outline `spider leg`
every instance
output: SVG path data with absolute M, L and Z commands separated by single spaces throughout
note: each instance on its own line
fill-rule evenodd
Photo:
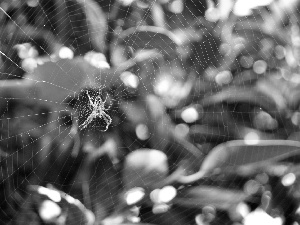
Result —
M 93 113 L 88 116 L 88 117 L 84 122 L 84 123 L 79 126 L 80 131 L 81 130 L 86 128 L 92 121 L 95 117 L 95 116 Z
M 106 109 L 104 103 L 106 103 L 108 96 L 108 94 L 103 102 L 103 107 L 104 105 L 103 109 L 105 110 L 109 110 L 111 108 L 112 104 L 112 103 L 108 105 L 108 106 Z
M 102 116 L 106 123 L 106 125 L 105 132 L 107 130 L 112 121 L 111 117 L 107 114 L 104 112 L 103 111 Z
M 109 125 L 112 121 L 111 117 L 107 114 L 107 113 L 103 112 L 102 116 L 103 116 L 104 119 Z
M 84 123 L 78 126 L 79 130 L 82 130 L 86 128 L 88 124 L 86 120 Z
M 89 99 L 90 107 L 91 105 L 94 109 L 95 107 L 96 100 L 94 103 L 92 100 L 87 90 L 86 92 Z
M 102 102 L 105 103 L 106 103 L 108 96 L 108 94 L 107 94 L 104 101 Z

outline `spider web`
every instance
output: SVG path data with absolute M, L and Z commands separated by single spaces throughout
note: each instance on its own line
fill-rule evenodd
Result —
M 168 2 L 161 1 L 162 8 L 155 2 L 147 2 L 139 1 L 139 6 L 144 12 L 140 15 L 132 14 L 132 10 L 126 1 L 118 4 L 107 1 L 78 1 L 83 7 L 80 11 L 71 1 L 51 1 L 43 7 L 38 1 L 12 1 L 16 9 L 9 11 L 9 1 L 0 1 L 0 19 L 6 18 L 6 23 L 1 25 L 4 31 L 0 37 L 2 43 L 9 43 L 7 48 L 0 49 L 2 57 L 2 87 L 6 90 L 7 85 L 6 81 L 18 78 L 39 83 L 39 90 L 26 88 L 26 84 L 19 86 L 21 95 L 17 97 L 9 93 L 1 93 L 0 103 L 2 112 L 1 123 L 1 190 L 1 209 L 0 224 L 6 224 L 21 206 L 28 194 L 27 185 L 43 184 L 49 183 L 79 199 L 90 209 L 94 211 L 97 220 L 101 220 L 110 213 L 117 204 L 117 196 L 122 186 L 120 182 L 122 161 L 128 152 L 143 147 L 165 150 L 168 157 L 180 158 L 180 153 L 172 153 L 174 145 L 169 146 L 166 136 L 157 137 L 153 132 L 162 129 L 171 123 L 163 118 L 159 120 L 147 117 L 149 112 L 155 112 L 159 106 L 135 95 L 138 89 L 143 92 L 160 96 L 158 103 L 164 104 L 170 111 L 180 104 L 186 105 L 198 99 L 205 94 L 212 94 L 232 81 L 233 75 L 226 65 L 233 62 L 225 62 L 223 71 L 217 71 L 217 65 L 222 65 L 227 50 L 244 43 L 225 43 L 211 34 L 215 28 L 212 24 L 199 24 L 200 34 L 188 29 L 198 16 L 204 16 L 204 1 L 190 1 L 189 5 L 182 9 L 182 1 L 176 0 Z M 100 73 L 100 81 L 93 77 L 90 71 L 91 64 L 105 68 L 105 54 L 99 55 L 100 59 L 90 59 L 88 63 L 71 59 L 74 54 L 81 54 L 85 51 L 107 51 L 106 43 L 112 34 L 105 37 L 102 33 L 112 30 L 111 24 L 96 23 L 100 28 L 88 29 L 87 20 L 94 17 L 85 18 L 80 15 L 85 6 L 90 10 L 94 3 L 100 5 L 103 14 L 99 18 L 108 17 L 116 17 L 115 33 L 122 27 L 122 23 L 137 30 L 144 25 L 155 25 L 171 30 L 187 45 L 183 44 L 179 50 L 183 56 L 194 53 L 194 57 L 184 65 L 177 61 L 163 61 L 157 56 L 155 70 L 146 63 L 138 69 L 134 67 L 121 74 L 122 81 L 110 90 L 111 74 Z M 193 107 L 178 112 L 181 118 L 174 128 L 175 132 L 182 136 L 192 130 L 191 125 L 198 118 L 210 114 L 214 118 L 219 118 L 219 122 L 209 132 L 217 132 L 217 142 L 225 142 L 233 129 L 245 139 L 254 141 L 258 138 L 256 132 L 243 132 L 236 121 L 230 123 L 223 114 L 229 114 L 236 116 L 242 125 L 249 125 L 249 117 L 264 112 L 261 108 L 249 113 L 247 106 L 230 106 L 226 107 L 212 104 L 212 111 L 206 112 L 200 107 L 196 113 Z M 249 74 L 253 69 L 255 76 L 262 76 L 266 71 L 266 64 L 273 64 L 265 59 L 254 59 L 251 52 L 247 52 L 237 60 Z M 93 101 L 99 96 L 105 103 L 105 111 L 112 119 L 111 125 L 99 115 L 90 121 L 85 129 L 81 132 L 75 127 L 86 122 L 92 111 L 87 92 Z M 64 46 L 58 54 L 64 59 L 54 58 L 49 46 L 34 40 L 40 28 L 53 33 L 49 38 L 55 37 Z M 13 47 L 24 42 L 29 42 L 36 47 L 31 49 L 31 54 L 43 52 L 44 56 L 34 61 L 20 59 L 21 47 Z M 106 56 L 112 67 L 118 67 L 132 52 L 116 48 L 116 55 Z M 203 135 L 202 139 L 195 144 L 206 154 L 212 149 L 215 140 L 208 135 Z M 204 92 L 196 92 L 189 102 L 180 102 L 188 91 L 189 83 L 183 84 L 191 76 L 191 81 Z M 275 40 L 264 39 L 257 45 L 264 47 L 269 44 L 275 47 L 277 58 L 282 58 L 282 46 Z M 41 71 L 48 75 L 43 83 L 31 70 L 31 66 L 46 69 Z M 154 73 L 159 74 L 150 81 L 155 84 L 154 90 L 140 73 Z M 89 193 L 90 199 L 85 199 L 82 187 L 87 180 L 91 183 Z M 50 6 L 56 2 L 59 18 L 71 21 L 56 21 Z M 69 4 L 69 17 L 60 16 L 66 12 L 59 10 L 65 3 Z M 198 79 L 193 80 L 194 73 L 204 75 L 209 82 Z M 181 223 L 181 218 L 170 215 L 170 221 Z M 87 162 L 80 159 L 86 154 L 94 152 Z M 158 11 L 169 9 L 162 19 Z M 255 39 L 249 34 L 245 34 L 243 39 L 250 40 Z M 247 87 L 247 80 L 241 80 L 241 87 Z M 75 22 L 82 22 L 82 26 L 72 27 Z M 214 12 L 206 16 L 214 21 Z M 210 124 L 204 120 L 201 129 Z M 172 58 L 171 53 L 160 51 Z M 19 36 L 12 36 L 17 29 Z M 262 126 L 259 119 L 255 126 Z M 191 42 L 195 52 L 188 46 Z M 182 213 L 194 215 L 187 210 Z M 31 25 L 30 29 L 26 26 L 26 21 Z M 107 12 L 118 11 L 117 15 Z M 95 35 L 101 35 L 100 42 Z M 91 167 L 96 170 L 87 173 Z M 136 174 L 143 181 L 142 174 Z M 200 45 L 198 40 L 204 40 Z M 272 137 L 272 127 L 269 133 Z M 254 16 L 253 21 L 259 20 Z M 31 75 L 25 76 L 26 71 Z M 161 223 L 167 223 L 162 219 Z M 59 80 L 64 77 L 64 81 Z

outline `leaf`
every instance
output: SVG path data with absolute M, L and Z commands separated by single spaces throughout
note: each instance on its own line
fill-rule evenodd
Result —
M 125 115 L 127 121 L 128 119 L 130 126 L 135 127 L 139 124 L 141 123 L 145 123 L 147 120 L 147 115 L 144 109 L 144 106 L 142 102 L 136 101 L 122 101 L 119 106 L 121 110 Z
M 271 132 L 273 133 L 267 132 L 265 132 L 242 125 L 237 124 L 232 128 L 234 135 L 235 133 L 235 139 L 247 139 L 247 136 L 250 135 L 250 138 L 253 134 L 260 140 L 265 140 L 282 139 L 286 139 L 287 135 L 286 134 L 286 130 L 276 130 L 276 132 Z
M 91 6 L 91 1 L 73 0 L 62 2 L 55 0 L 53 4 L 54 6 L 55 15 L 47 15 L 52 23 L 55 27 L 55 31 L 61 43 L 68 47 L 72 46 L 75 50 L 75 55 L 83 55 L 89 51 L 94 50 L 93 45 L 93 40 L 94 38 L 91 34 L 96 30 L 90 28 L 96 28 L 88 25 L 91 25 L 91 18 L 96 17 L 99 19 L 99 14 L 97 17 L 96 15 L 99 11 L 95 6 Z M 97 27 L 100 29 L 101 25 Z M 90 8 L 93 7 L 93 10 Z
M 254 84 L 260 77 L 261 76 L 257 74 L 252 70 L 247 70 L 235 75 L 235 77 L 233 79 L 231 84 L 235 86 L 249 86 Z
M 176 54 L 176 50 L 179 44 L 179 41 L 174 34 L 167 30 L 162 28 L 149 26 L 141 26 L 132 28 L 131 28 L 123 32 L 120 36 L 118 40 L 119 43 L 125 46 L 132 47 L 135 51 L 139 49 L 157 49 L 166 55 L 172 55 Z
M 106 49 L 106 36 L 108 28 L 107 25 L 107 21 L 106 16 L 104 12 L 98 4 L 93 0 L 78 0 L 78 1 L 81 5 L 85 11 L 87 21 L 89 29 L 90 38 L 93 45 L 97 51 L 100 51 L 104 53 Z
M 231 115 L 229 110 L 221 105 L 216 104 L 214 105 L 210 105 L 207 107 L 204 103 L 203 105 L 204 111 L 202 119 L 203 122 L 202 123 L 206 125 L 221 127 L 229 127 L 233 128 L 234 127 L 236 123 Z
M 128 155 L 125 160 L 124 168 L 123 173 L 123 182 L 126 190 L 135 187 L 141 187 L 147 190 L 154 189 L 155 185 L 163 181 L 167 177 L 168 173 L 168 167 L 167 156 L 161 151 L 153 149 L 140 149 L 134 151 Z
M 79 200 L 75 199 L 71 196 L 61 191 L 55 189 L 51 187 L 47 188 L 40 186 L 30 185 L 28 189 L 29 192 L 27 198 L 22 205 L 20 210 L 15 216 L 13 220 L 13 224 L 22 224 L 26 223 L 31 224 L 39 224 L 42 222 L 46 223 L 49 221 L 44 221 L 40 216 L 40 210 L 46 200 L 48 202 L 50 201 L 55 204 L 61 208 L 62 212 L 59 216 L 53 219 L 53 223 L 59 223 L 59 219 L 66 219 L 66 223 L 71 225 L 80 224 L 89 225 L 94 223 L 94 215 L 88 210 L 84 206 Z
M 163 105 L 161 101 L 157 96 L 153 95 L 147 95 L 144 99 L 144 110 L 146 111 L 147 115 L 147 126 L 149 127 L 149 131 L 151 136 L 150 140 L 149 140 L 152 145 L 151 145 L 153 148 L 160 149 L 164 151 L 170 142 L 170 129 L 174 128 L 173 127 L 173 124 L 166 112 L 165 106 Z
M 236 167 L 254 163 L 267 163 L 284 159 L 300 153 L 300 142 L 295 141 L 283 140 L 257 140 L 256 143 L 247 142 L 246 140 L 235 140 L 237 141 L 232 141 L 216 146 L 208 155 L 203 162 L 200 170 L 206 172 L 206 173 L 212 171 L 217 168 L 222 169 Z
M 187 190 L 183 190 L 173 201 L 174 204 L 190 208 L 197 208 L 197 207 L 201 208 L 208 205 L 212 205 L 218 209 L 226 210 L 239 203 L 246 199 L 247 195 L 243 192 L 238 190 L 233 190 L 221 188 L 212 187 L 208 186 L 198 186 L 196 187 L 188 188 Z
M 94 155 L 93 159 L 90 159 L 89 164 L 90 176 L 84 178 L 84 182 L 89 183 L 89 191 L 91 203 L 93 207 L 93 211 L 95 214 L 97 222 L 103 219 L 111 212 L 116 208 L 118 200 L 118 193 L 120 192 L 121 182 L 120 175 L 114 166 L 108 154 L 104 154 L 106 155 L 100 157 Z M 93 154 L 90 155 L 93 156 Z
M 112 85 L 121 86 L 121 81 L 119 77 L 121 73 L 133 67 L 138 63 L 142 63 L 160 59 L 161 55 L 156 52 L 148 52 L 148 54 L 131 59 L 115 67 L 108 69 L 100 69 L 91 65 L 82 57 L 77 57 L 71 60 L 67 59 L 62 59 L 54 62 L 50 61 L 46 62 L 42 65 L 39 65 L 33 73 L 26 76 L 24 83 L 26 86 L 25 90 L 19 91 L 15 94 L 13 90 L 17 90 L 19 86 L 22 86 L 22 82 L 15 84 L 8 83 L 7 85 L 4 82 L 4 86 L 9 86 L 12 90 L 9 91 L 10 95 L 22 98 L 22 93 L 24 97 L 31 96 L 35 96 L 39 104 L 45 104 L 52 107 L 65 109 L 67 105 L 66 101 L 69 98 L 75 97 L 76 93 L 87 87 L 94 87 L 98 88 L 103 87 L 111 87 Z
M 293 110 L 297 110 L 300 102 L 299 97 L 300 96 L 299 83 L 297 80 L 299 76 L 298 74 L 292 74 L 291 72 L 287 71 L 283 71 L 278 74 L 274 74 L 274 75 L 269 77 L 266 81 L 270 83 L 270 85 L 273 85 L 276 90 L 281 93 L 281 94 L 284 98 L 289 109 Z M 282 77 L 284 76 L 289 76 L 288 80 Z M 268 89 L 266 86 L 266 91 L 268 91 Z M 283 101 L 280 98 L 279 101 Z M 276 97 L 275 95 L 274 98 Z
M 38 97 L 37 96 L 37 93 L 32 92 L 33 84 L 31 81 L 25 80 L 1 80 L 0 83 L 1 88 L 0 91 L 1 100 L 4 100 L 0 102 L 0 107 L 4 107 L 7 109 L 8 107 L 9 100 L 10 98 L 15 99 L 23 99 L 21 100 L 32 102 L 34 98 Z
M 119 77 L 122 72 L 133 67 L 138 63 L 142 63 L 146 61 L 157 60 L 161 60 L 161 55 L 156 52 L 148 52 L 148 55 L 140 55 L 133 59 L 131 59 L 114 68 L 108 69 L 100 69 L 95 67 L 90 64 L 82 57 L 78 57 L 71 60 L 67 59 L 62 59 L 58 61 L 50 61 L 38 66 L 34 72 L 26 75 L 24 80 L 10 80 L 0 81 L 1 90 L 0 91 L 0 96 L 3 98 L 8 98 L 21 99 L 27 102 L 37 102 L 51 107 L 63 109 L 67 108 L 67 104 L 62 104 L 70 97 L 75 97 L 75 95 L 85 87 L 97 87 L 104 86 L 109 87 L 112 85 L 120 86 L 121 84 Z M 2 107 L 6 106 L 6 101 L 3 101 L 1 108 Z
M 198 143 L 207 142 L 221 143 L 225 141 L 232 140 L 234 139 L 234 137 L 231 130 L 224 127 L 218 127 L 206 125 L 195 125 L 190 128 L 189 135 L 193 140 L 193 141 Z
M 89 82 L 89 77 L 93 77 L 96 72 L 96 68 L 91 66 L 88 62 L 84 61 L 84 59 L 79 58 L 75 60 L 69 60 L 65 59 L 54 62 L 49 61 L 37 67 L 33 74 L 30 74 L 25 78 L 33 82 L 32 86 L 33 92 L 38 94 L 39 103 L 63 108 L 62 102 L 66 101 L 67 97 L 75 97 L 75 94 L 81 90 L 84 85 L 90 85 L 93 83 Z M 89 66 L 89 69 L 86 68 Z
M 300 141 L 300 132 L 298 131 L 299 132 L 294 132 L 289 135 L 288 140 Z
M 54 62 L 49 61 L 37 67 L 33 74 L 28 74 L 25 79 L 32 83 L 29 91 L 38 96 L 37 97 L 38 103 L 49 105 L 56 108 L 66 108 L 67 104 L 64 104 L 68 98 L 73 97 L 85 87 L 105 86 L 110 86 L 111 84 L 115 84 L 119 82 L 118 78 L 120 74 L 120 70 L 125 70 L 127 66 L 131 67 L 135 63 L 131 62 L 122 64 L 120 68 L 106 69 L 100 69 L 91 65 L 81 57 L 70 60 L 64 59 Z
M 271 79 L 261 79 L 257 81 L 255 88 L 261 93 L 267 96 L 275 103 L 278 110 L 283 113 L 287 110 L 287 101 L 284 97 L 281 90 L 280 89 L 281 84 L 282 86 L 282 82 L 280 82 L 270 78 Z
M 181 158 L 188 159 L 191 165 L 197 164 L 197 159 L 199 160 L 203 155 L 198 148 L 184 138 L 179 135 L 175 131 L 175 124 L 171 120 L 169 116 L 166 112 L 165 106 L 164 106 L 159 98 L 154 95 L 149 95 L 145 97 L 145 111 L 147 112 L 148 124 L 149 129 L 151 133 L 150 143 L 153 148 L 161 149 L 167 153 L 171 152 L 171 155 L 167 155 L 170 157 L 177 155 Z M 171 148 L 172 150 L 168 149 Z
M 192 140 L 198 143 L 207 142 L 220 143 L 228 141 L 233 140 L 245 139 L 249 135 L 253 134 L 260 140 L 284 139 L 286 136 L 279 133 L 268 133 L 264 132 L 244 126 L 237 123 L 233 124 L 224 125 L 220 123 L 219 126 L 207 125 L 195 125 L 190 128 L 189 135 Z
M 212 67 L 213 68 L 217 67 L 224 58 L 221 54 L 219 50 L 219 45 L 220 47 L 221 42 L 220 38 L 216 36 L 213 32 L 205 32 L 202 36 L 201 40 L 199 40 L 196 42 L 191 44 L 192 46 L 192 52 L 189 60 L 192 65 L 198 73 L 204 72 L 208 67 Z
M 152 3 L 151 1 L 151 6 L 150 8 L 153 22 L 156 27 L 160 27 L 165 28 L 167 27 L 166 19 L 165 18 L 165 14 L 163 8 L 161 4 L 155 1 L 153 1 Z
M 173 31 L 172 30 L 177 37 L 181 44 L 182 45 L 187 44 L 192 42 L 201 40 L 203 34 L 201 34 L 205 32 L 203 31 L 202 33 L 200 30 L 200 32 L 193 28 L 189 27 L 185 28 L 179 28 Z
M 252 105 L 260 107 L 275 117 L 277 117 L 281 115 L 280 108 L 281 110 L 282 106 L 277 104 L 273 99 L 263 93 L 260 92 L 252 88 L 244 87 L 246 88 L 238 87 L 231 87 L 223 90 L 215 94 L 206 97 L 202 100 L 201 104 L 205 107 L 212 106 L 217 104 L 226 103 L 235 103 L 233 104 L 240 103 L 248 103 Z
M 284 34 L 284 32 L 272 31 L 268 31 L 263 27 L 261 23 L 259 23 L 256 21 L 251 21 L 247 20 L 245 21 L 241 21 L 236 23 L 236 25 L 234 29 L 234 33 L 240 36 L 245 37 L 248 41 L 249 39 L 251 43 L 252 44 L 248 46 L 254 45 L 255 46 L 252 50 L 254 49 L 254 50 L 258 49 L 257 43 L 259 43 L 261 39 L 266 38 L 271 39 L 275 42 L 282 45 L 286 45 L 287 38 Z M 251 48 L 246 49 L 251 51 L 251 50 Z M 244 52 L 249 55 L 249 52 Z

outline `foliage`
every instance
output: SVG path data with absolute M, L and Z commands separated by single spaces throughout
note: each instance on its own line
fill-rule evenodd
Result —
M 0 16 L 3 33 L 0 37 L 2 59 L 0 93 L 1 133 L 0 148 L 0 224 L 197 224 L 287 224 L 300 223 L 299 210 L 299 129 L 300 125 L 299 70 L 299 28 L 298 1 L 291 7 L 280 0 L 248 9 L 248 15 L 239 15 L 239 1 L 232 1 L 232 5 L 227 12 L 223 1 L 200 1 L 196 8 L 190 0 L 154 1 L 93 1 L 69 0 L 63 2 L 41 0 L 34 7 L 35 13 L 27 7 L 35 2 L 0 1 L 0 6 L 4 14 Z M 96 103 L 102 104 L 92 120 L 88 120 Z M 111 120 L 109 124 L 103 117 L 103 109 Z M 81 127 L 87 121 L 87 126 Z

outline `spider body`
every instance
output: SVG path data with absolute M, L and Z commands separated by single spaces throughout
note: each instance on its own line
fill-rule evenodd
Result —
M 112 121 L 111 117 L 105 112 L 110 108 L 105 108 L 105 104 L 107 100 L 107 96 L 106 99 L 103 101 L 100 96 L 100 95 L 97 96 L 94 101 L 92 99 L 88 92 L 89 91 L 86 91 L 89 101 L 89 107 L 92 111 L 86 120 L 80 126 L 79 124 L 79 129 L 82 130 L 86 128 L 92 121 L 98 117 L 103 119 L 104 120 L 106 124 L 105 131 L 107 130 Z

